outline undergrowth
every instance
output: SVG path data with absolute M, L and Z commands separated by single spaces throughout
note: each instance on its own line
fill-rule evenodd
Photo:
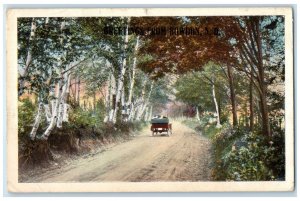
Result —
M 248 128 L 242 126 L 234 128 L 229 123 L 223 123 L 222 128 L 216 128 L 215 123 L 210 123 L 204 118 L 200 122 L 195 119 L 186 119 L 181 122 L 194 129 L 211 140 L 212 146 L 213 167 L 211 173 L 213 180 L 222 181 L 260 181 L 281 180 L 285 180 L 285 147 L 284 132 L 282 129 L 274 127 L 273 130 L 272 137 L 270 138 L 262 134 L 258 131 L 250 132 Z
M 136 132 L 142 129 L 146 124 L 146 122 L 121 122 L 114 124 L 110 122 L 106 123 L 103 122 L 104 116 L 104 104 L 100 102 L 95 106 L 97 106 L 95 110 L 89 109 L 83 109 L 79 107 L 72 108 L 69 113 L 69 122 L 63 122 L 63 127 L 59 128 L 55 127 L 51 133 L 47 141 L 37 140 L 30 140 L 29 136 L 35 116 L 37 106 L 28 99 L 19 102 L 18 111 L 18 141 L 19 163 L 19 169 L 26 169 L 33 166 L 43 166 L 48 164 L 53 159 L 51 152 L 53 151 L 70 154 L 80 154 L 80 146 L 84 140 L 90 140 L 101 143 L 102 142 L 108 143 L 116 141 L 120 139 L 130 139 L 130 133 Z M 43 117 L 37 132 L 37 136 L 42 135 L 48 125 Z

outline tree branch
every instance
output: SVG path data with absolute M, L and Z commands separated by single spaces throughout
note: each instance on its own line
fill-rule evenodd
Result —
M 86 61 L 92 57 L 88 57 L 84 59 L 71 67 L 62 72 L 61 75 L 62 75 L 68 72 L 79 65 L 85 61 Z

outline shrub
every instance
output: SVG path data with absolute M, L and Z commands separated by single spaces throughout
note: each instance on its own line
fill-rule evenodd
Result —
M 245 136 L 244 136 L 236 141 L 229 152 L 222 158 L 223 162 L 227 168 L 227 172 L 226 179 L 239 181 L 242 180 L 258 181 L 259 180 L 273 180 L 274 178 L 271 170 L 267 168 L 266 162 L 274 150 L 273 146 L 267 146 L 263 143 L 264 139 L 261 136 L 251 133 Z
M 254 132 L 249 132 L 249 128 L 242 126 L 234 128 L 228 123 L 223 123 L 221 128 L 217 128 L 214 122 L 209 121 L 210 116 L 208 114 L 202 118 L 200 124 L 198 120 L 188 119 L 184 120 L 183 123 L 201 133 L 205 136 L 211 139 L 212 143 L 213 166 L 212 175 L 214 180 L 256 181 L 263 180 L 284 180 L 285 176 L 285 151 L 284 134 L 283 130 L 278 127 L 272 127 L 273 131 L 271 139 L 261 134 L 258 127 Z
M 284 177 L 285 166 L 284 165 L 284 139 L 282 134 L 276 133 L 273 134 L 272 140 L 258 133 L 251 133 L 244 129 L 231 130 L 227 128 L 227 132 L 232 133 L 229 135 L 224 135 L 224 131 L 216 135 L 213 139 L 213 143 L 215 152 L 214 156 L 215 160 L 215 165 L 213 173 L 213 177 L 217 180 L 253 181 L 266 180 L 282 180 Z
M 36 111 L 37 111 L 37 109 L 36 105 L 33 104 L 30 99 L 25 99 L 23 100 L 18 102 L 18 131 L 19 137 L 23 136 L 24 134 L 28 134 L 30 131 L 32 127 L 30 126 L 33 124 Z
M 74 125 L 78 127 L 88 127 L 92 126 L 96 124 L 95 120 L 97 119 L 95 117 L 94 119 L 93 113 L 89 110 L 85 110 L 79 107 L 78 107 L 74 109 L 70 112 L 70 118 L 69 120 L 70 124 Z

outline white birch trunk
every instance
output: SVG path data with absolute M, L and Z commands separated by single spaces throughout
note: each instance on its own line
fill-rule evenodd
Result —
M 146 121 L 147 121 L 148 118 L 149 108 L 148 106 L 145 110 L 145 114 L 143 118 L 145 122 Z
M 64 106 L 65 108 L 65 103 L 67 92 L 68 91 L 70 75 L 65 75 L 64 77 L 65 81 L 61 95 L 61 98 L 57 101 L 59 101 L 59 106 L 57 122 L 57 127 L 60 128 L 62 127 L 62 123 L 64 118 L 62 117 L 67 116 L 63 113 L 66 111 L 67 113 L 67 107 L 65 110 Z
M 62 126 L 63 112 L 64 108 L 64 104 L 62 100 L 58 100 L 59 104 L 57 116 L 57 125 L 55 125 L 59 128 L 63 127 Z M 62 95 L 63 97 L 63 93 L 62 91 Z
M 116 94 L 116 82 L 115 78 L 113 74 L 111 74 L 111 81 L 110 96 L 110 106 L 109 117 L 109 121 L 113 121 L 114 106 L 115 102 L 114 98 Z
M 218 105 L 215 94 L 215 86 L 213 81 L 212 86 L 212 91 L 213 99 L 215 106 L 216 114 L 217 118 L 216 116 L 217 120 L 217 127 L 221 127 L 219 113 Z
M 196 107 L 196 117 L 199 122 L 201 122 L 200 117 L 199 110 L 197 106 Z
M 59 106 L 57 116 L 57 125 L 55 125 L 59 128 L 63 127 L 62 126 L 63 112 L 64 108 L 64 104 L 62 100 L 60 101 L 59 102 Z M 62 93 L 63 95 L 63 92 Z
M 54 99 L 52 100 L 51 101 L 51 111 L 50 109 L 51 113 L 51 118 L 53 113 L 54 115 L 56 102 L 57 100 Z
M 135 105 L 134 103 L 131 103 L 129 111 L 128 121 L 132 121 L 133 120 L 135 116 L 134 117 Z
M 32 60 L 32 54 L 31 50 L 32 50 L 30 46 L 28 49 L 26 61 L 24 75 L 26 75 L 28 71 L 29 66 Z M 32 41 L 33 41 L 35 37 L 36 25 L 35 21 L 33 20 L 35 20 L 34 17 L 31 25 L 31 29 L 29 41 L 29 45 L 30 45 Z
M 141 104 L 138 108 L 137 117 L 136 115 L 136 120 L 139 120 L 137 121 L 141 120 L 143 114 L 147 105 L 148 104 L 145 103 Z
M 152 117 L 153 110 L 153 106 L 151 105 L 148 117 L 148 119 L 146 120 L 150 121 Z
M 129 94 L 128 98 L 127 107 L 131 107 L 132 105 L 133 89 L 134 89 L 135 81 L 136 68 L 137 56 L 136 56 L 138 51 L 139 43 L 139 36 L 137 36 L 137 39 L 134 53 L 135 55 L 134 60 L 133 58 L 132 74 L 130 85 Z
M 41 120 L 43 105 L 42 103 L 39 103 L 38 109 L 34 124 L 31 132 L 30 135 L 31 140 L 34 140 L 38 129 L 39 125 L 41 121 Z
M 133 114 L 137 115 L 134 117 L 136 118 L 134 119 L 139 121 L 142 114 L 142 112 L 144 105 L 144 100 L 145 102 L 143 95 L 140 101 L 140 103 L 136 108 L 135 106 L 135 111 L 137 111 Z
M 146 100 L 144 99 L 145 95 L 143 95 L 143 104 L 141 106 L 137 115 L 137 120 L 141 120 L 142 116 L 143 115 L 145 111 L 147 106 L 148 106 L 152 91 L 153 87 L 153 80 L 151 84 L 150 90 L 149 92 Z
M 52 117 L 50 110 L 50 108 L 48 104 L 45 104 L 44 107 L 45 114 L 47 122 L 49 123 L 51 120 L 51 115 Z
M 41 137 L 41 139 L 46 140 L 47 140 L 49 136 L 54 128 L 57 120 L 57 117 L 59 108 L 60 98 L 61 100 L 62 88 L 64 88 L 60 85 L 62 85 L 62 81 L 60 81 L 58 85 L 59 91 L 58 89 L 58 94 L 57 99 L 55 103 L 55 106 L 52 115 L 50 123 L 48 126 L 48 127 Z
M 132 111 L 131 112 L 132 116 L 131 119 L 132 121 L 137 119 L 136 118 L 136 117 L 140 107 L 140 105 L 136 106 L 137 105 L 133 104 L 134 106 Z
M 110 104 L 110 93 L 111 89 L 110 91 L 111 87 L 111 75 L 109 75 L 106 88 L 105 97 L 105 104 L 106 112 L 103 122 L 104 120 L 104 123 L 108 122 L 109 118 Z
M 63 116 L 62 121 L 64 122 L 68 122 L 69 118 L 69 108 L 70 108 L 69 104 L 64 103 L 66 104 L 64 104 Z
M 134 108 L 134 104 L 132 102 L 133 95 L 133 91 L 135 83 L 136 68 L 137 56 L 136 56 L 138 51 L 139 45 L 139 36 L 137 36 L 137 39 L 135 49 L 135 53 L 134 51 L 135 56 L 133 62 L 132 71 L 132 75 L 130 85 L 128 100 L 127 105 L 127 109 L 126 114 L 128 114 L 128 119 L 126 120 L 130 121 L 134 119 L 133 114 Z
M 140 120 L 141 112 L 143 105 L 145 101 L 146 87 L 147 80 L 145 77 L 145 81 L 144 79 L 142 86 L 143 87 L 142 91 L 141 96 L 136 102 L 134 107 L 133 114 L 134 118 L 131 120 L 135 119 L 136 120 Z
M 121 95 L 121 105 L 122 115 L 126 113 L 125 106 L 125 97 L 124 84 L 123 87 Z
M 70 86 L 71 78 L 71 74 L 70 74 L 66 76 L 67 78 L 67 82 L 65 87 L 66 89 L 65 88 L 65 93 L 62 98 L 63 107 L 63 111 L 62 120 L 64 122 L 68 122 L 69 112 L 69 108 L 70 106 L 66 103 L 70 92 Z
M 58 83 L 58 92 L 54 108 L 52 108 L 53 111 L 50 123 L 47 128 L 46 130 L 41 137 L 42 140 L 47 140 L 52 131 L 57 123 L 57 126 L 60 127 L 61 125 L 63 113 L 63 108 L 64 104 L 61 102 L 64 102 L 65 98 L 64 95 L 66 92 L 66 91 L 70 84 L 68 79 L 71 77 L 69 75 L 65 75 L 65 78 L 64 77 L 64 76 L 62 73 L 62 69 L 59 69 L 60 73 L 60 80 Z M 66 23 L 67 22 L 63 21 L 60 28 L 62 32 L 60 39 L 61 45 L 63 42 L 63 38 L 65 38 L 63 31 L 65 29 Z M 64 57 L 66 55 L 61 55 L 61 57 Z M 64 79 L 66 80 L 65 84 L 64 82 L 63 84 Z M 58 120 L 59 117 L 59 122 Z
M 142 104 L 137 107 L 136 108 L 136 114 L 135 112 L 136 115 L 135 120 L 139 121 L 142 113 L 143 104 Z
M 126 58 L 125 55 L 122 59 L 121 71 L 119 73 L 118 79 L 117 94 L 116 92 L 115 108 L 113 114 L 113 123 L 116 123 L 118 110 L 119 110 L 119 105 L 123 88 L 124 81 L 124 77 L 126 70 Z M 129 25 L 127 23 L 126 32 L 124 43 L 124 54 L 125 54 L 127 50 L 128 40 L 128 29 Z

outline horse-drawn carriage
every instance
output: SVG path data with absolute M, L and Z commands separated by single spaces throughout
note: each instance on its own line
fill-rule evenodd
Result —
M 151 119 L 151 126 L 152 136 L 159 134 L 157 133 L 163 134 L 161 133 L 166 133 L 169 137 L 171 133 L 172 135 L 172 124 L 170 123 L 168 118 L 163 116 L 155 116 L 155 117 Z

